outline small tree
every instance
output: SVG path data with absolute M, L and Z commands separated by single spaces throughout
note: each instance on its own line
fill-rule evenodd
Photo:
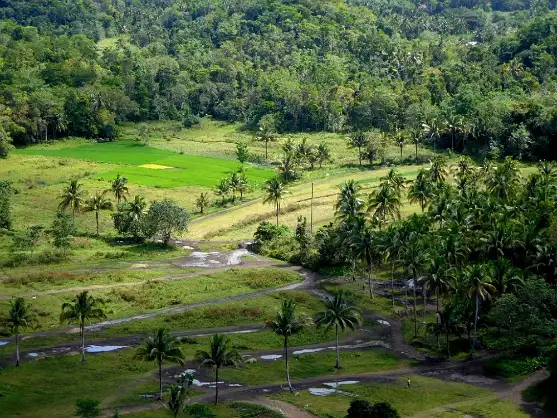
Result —
M 81 399 L 76 401 L 76 407 L 75 416 L 82 418 L 94 418 L 102 416 L 102 412 L 99 406 L 101 401 L 90 399 Z
M 35 249 L 38 244 L 43 227 L 41 226 L 29 226 L 25 233 L 13 236 L 12 251 L 16 252 L 23 251 L 30 251 L 32 256 Z
M 86 201 L 82 210 L 87 213 L 93 212 L 95 213 L 96 227 L 96 233 L 99 237 L 99 215 L 100 211 L 109 210 L 113 210 L 113 205 L 111 201 L 105 197 L 106 191 L 101 193 L 97 193 L 93 195 Z
M 64 256 L 66 256 L 68 251 L 71 247 L 72 237 L 75 233 L 75 226 L 71 216 L 65 213 L 61 212 L 56 215 L 51 228 L 54 239 L 53 243 L 56 248 L 63 251 Z
M 190 218 L 189 213 L 184 209 L 180 207 L 173 201 L 166 199 L 161 201 L 154 201 L 151 206 L 146 216 L 145 222 L 149 236 L 153 237 L 158 236 L 162 237 L 164 244 L 168 246 L 172 233 L 182 233 L 187 231 Z
M 295 233 L 296 240 L 300 247 L 300 262 L 305 263 L 309 258 L 313 239 L 309 226 L 308 228 L 307 218 L 305 217 L 299 216 Z
M 145 361 L 153 361 L 157 363 L 159 376 L 159 399 L 163 399 L 162 382 L 162 365 L 165 360 L 168 361 L 180 364 L 184 364 L 184 354 L 178 345 L 179 343 L 177 339 L 169 334 L 167 330 L 163 328 L 159 328 L 154 335 L 150 336 L 144 341 L 143 345 L 136 350 L 135 358 Z
M 112 215 L 115 229 L 121 234 L 127 236 L 132 236 L 137 241 L 143 241 L 146 235 L 145 228 L 145 219 L 147 204 L 145 200 L 142 196 L 136 195 L 133 201 L 128 202 L 118 205 L 117 212 Z
M 248 148 L 248 145 L 244 143 L 240 142 L 236 143 L 236 154 L 238 161 L 242 164 L 243 164 L 248 161 L 249 161 L 250 155 Z
M 79 323 L 80 335 L 82 342 L 82 362 L 86 362 L 85 353 L 85 323 L 94 319 L 102 319 L 106 318 L 104 311 L 98 307 L 103 301 L 88 294 L 88 291 L 84 291 L 73 298 L 72 303 L 64 303 L 61 308 L 60 323 Z
M 316 153 L 318 162 L 321 169 L 323 164 L 330 161 L 331 159 L 329 147 L 324 143 L 322 143 L 318 145 Z
M 184 401 L 186 390 L 183 386 L 179 385 L 171 385 L 168 390 L 169 398 L 168 402 L 165 406 L 170 412 L 174 418 L 177 418 L 180 413 L 184 410 Z
M 13 189 L 10 182 L 1 180 L 0 183 L 0 229 L 11 229 L 12 225 L 11 208 L 11 198 L 13 193 Z
M 370 402 L 362 399 L 355 399 L 351 401 L 350 406 L 347 412 L 347 418 L 400 418 L 400 416 L 396 410 L 389 404 L 384 402 L 377 403 L 372 405 Z
M 7 321 L 8 327 L 15 333 L 16 353 L 16 366 L 19 366 L 20 361 L 19 346 L 19 339 L 20 329 L 30 326 L 34 319 L 34 315 L 29 310 L 29 306 L 26 304 L 24 299 L 20 297 L 10 301 L 10 309 Z
M 111 183 L 111 188 L 107 190 L 113 193 L 116 199 L 118 204 L 120 204 L 122 200 L 126 201 L 129 194 L 129 189 L 127 186 L 128 180 L 126 177 L 122 177 L 118 172 L 116 179 Z
M 83 202 L 85 193 L 83 190 L 83 186 L 78 179 L 72 179 L 67 185 L 64 189 L 62 193 L 59 197 L 60 201 L 59 206 L 59 211 L 64 211 L 69 208 L 72 210 L 72 219 L 75 219 L 75 214 L 81 209 Z
M 199 210 L 202 215 L 203 215 L 206 208 L 210 206 L 210 201 L 209 194 L 206 192 L 202 192 L 199 196 L 196 201 L 196 206 Z
M 362 166 L 362 160 L 364 155 L 361 151 L 368 145 L 369 141 L 369 136 L 365 132 L 359 131 L 355 132 L 348 137 L 348 141 L 349 147 L 353 148 L 357 148 L 358 150 L 359 165 Z
M 265 142 L 265 160 L 269 159 L 268 158 L 268 142 L 276 140 L 276 134 L 277 122 L 275 116 L 271 114 L 267 114 L 262 117 L 259 122 L 259 132 L 256 138 L 257 140 Z
M 8 157 L 10 151 L 13 146 L 11 145 L 12 141 L 12 139 L 9 134 L 3 127 L 4 126 L 0 125 L 0 158 L 4 159 Z
M 221 202 L 223 206 L 226 198 L 230 192 L 231 188 L 230 182 L 229 178 L 222 178 L 216 187 L 215 192 L 216 195 L 221 197 L 222 198 Z

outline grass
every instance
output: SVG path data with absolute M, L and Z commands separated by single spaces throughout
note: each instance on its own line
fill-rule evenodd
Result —
M 239 165 L 236 161 L 192 155 L 183 155 L 167 150 L 150 147 L 138 142 L 130 141 L 119 141 L 107 143 L 92 143 L 62 148 L 34 147 L 18 150 L 17 155 L 39 155 L 63 158 L 69 158 L 93 162 L 115 164 L 120 165 L 117 169 L 98 176 L 99 179 L 107 181 L 113 178 L 119 173 L 128 178 L 129 182 L 133 184 L 170 188 L 188 185 L 198 186 L 213 187 L 224 177 L 237 170 Z M 253 167 L 248 167 L 247 172 L 248 179 L 256 183 L 261 183 L 273 177 L 274 173 L 270 170 Z M 170 168 L 160 170 L 151 168 L 141 167 L 149 164 L 164 166 Z
M 449 408 L 466 413 L 470 413 L 474 416 L 520 418 L 529 416 L 520 412 L 518 408 L 508 402 L 496 401 L 496 395 L 485 389 L 462 383 L 449 382 L 420 376 L 410 376 L 413 385 L 410 389 L 406 388 L 406 377 L 398 379 L 388 380 L 377 383 L 368 383 L 355 385 L 343 386 L 342 390 L 360 398 L 373 402 L 388 402 L 404 417 L 418 416 L 423 417 L 446 417 L 454 415 L 443 415 L 447 410 L 439 405 L 454 405 Z M 315 396 L 304 390 L 296 396 L 286 393 L 275 395 L 275 397 L 292 403 L 320 417 L 341 418 L 345 417 L 350 402 L 353 397 L 338 394 L 334 394 L 326 397 Z M 458 403 L 467 403 L 459 407 Z
M 335 370 L 335 351 L 291 356 L 290 373 L 292 381 L 323 375 L 362 373 L 374 372 L 397 369 L 408 365 L 408 361 L 402 361 L 389 351 L 380 349 L 376 350 L 354 351 L 341 351 L 341 363 L 342 369 L 339 371 Z M 285 378 L 285 371 L 284 358 L 271 362 L 260 362 L 252 364 L 248 364 L 236 369 L 223 369 L 220 374 L 225 381 L 251 385 L 260 385 L 284 382 Z
M 104 311 L 110 319 L 120 318 L 157 310 L 175 305 L 190 304 L 220 298 L 229 297 L 245 293 L 250 293 L 263 289 L 279 287 L 300 280 L 300 275 L 290 271 L 277 269 L 231 269 L 226 271 L 172 281 L 162 282 L 149 282 L 135 287 L 107 289 L 91 292 L 92 295 L 104 301 Z M 38 329 L 50 329 L 66 325 L 60 325 L 58 318 L 61 305 L 65 302 L 69 302 L 74 294 L 63 293 L 41 296 L 31 302 L 31 307 L 39 315 Z M 9 307 L 9 301 L 0 301 L 0 311 L 7 311 Z
M 245 402 L 228 402 L 226 403 L 222 403 L 217 406 L 213 405 L 208 405 L 208 408 L 215 414 L 217 418 L 284 418 L 283 414 L 260 405 L 253 404 Z M 169 414 L 165 409 L 159 408 L 158 410 L 126 414 L 126 417 L 131 418 L 168 418 Z

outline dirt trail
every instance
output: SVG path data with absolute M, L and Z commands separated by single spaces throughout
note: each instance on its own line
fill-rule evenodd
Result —
M 292 404 L 283 401 L 261 397 L 257 397 L 247 403 L 258 404 L 269 407 L 281 413 L 286 417 L 291 418 L 315 418 L 315 416 L 300 408 Z

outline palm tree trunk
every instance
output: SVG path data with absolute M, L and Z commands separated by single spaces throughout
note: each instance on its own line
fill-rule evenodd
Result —
M 449 360 L 451 356 L 450 351 L 450 349 L 449 334 L 447 331 L 446 336 L 447 353 Z
M 358 147 L 358 151 L 359 163 L 360 168 L 362 165 L 361 147 Z
M 476 293 L 476 304 L 475 308 L 474 327 L 474 331 L 472 343 L 472 348 L 475 352 L 476 347 L 477 333 L 477 324 L 478 320 L 479 304 L 479 295 L 480 294 Z
M 424 205 L 425 203 L 423 198 L 421 198 L 421 210 L 423 214 L 424 212 Z
M 276 211 L 276 224 L 278 227 L 279 223 L 279 216 L 280 208 L 278 203 L 277 202 Z
M 391 263 L 391 287 L 392 305 L 393 309 L 395 308 L 395 304 L 394 287 L 394 265 L 395 264 Z
M 415 146 L 415 157 L 417 160 L 418 156 L 418 144 L 416 141 Z
M 373 290 L 372 271 L 372 265 L 371 261 L 369 261 L 368 268 L 368 284 L 370 296 L 371 299 L 375 298 L 374 297 Z
M 265 140 L 265 159 L 267 162 L 268 158 L 268 140 Z
M 404 285 L 405 293 L 405 310 L 406 316 L 408 313 L 408 307 L 409 303 L 408 298 L 408 289 L 407 284 Z
M 96 231 L 98 237 L 99 235 L 99 212 L 97 211 L 95 212 L 96 220 Z
M 219 369 L 217 366 L 216 371 L 215 389 L 215 405 L 219 404 L 218 403 L 218 398 L 219 388 L 218 384 L 219 374 Z
M 436 292 L 436 313 L 439 314 L 439 287 L 437 287 Z
M 15 329 L 15 333 L 16 351 L 16 367 L 18 367 L 20 362 L 19 343 L 19 327 L 16 327 Z
M 426 324 L 427 322 L 426 318 L 427 302 L 427 296 L 425 287 L 422 287 L 423 297 L 423 308 L 424 306 L 423 315 L 423 324 Z
M 413 294 L 414 314 L 414 337 L 418 337 L 417 313 L 417 303 L 416 288 L 417 282 L 416 273 L 414 269 L 413 274 Z
M 86 361 L 85 354 L 85 341 L 84 328 L 84 324 L 83 322 L 80 326 L 81 330 L 82 348 L 82 360 L 80 361 L 84 362 Z
M 163 398 L 162 379 L 162 360 L 159 359 L 158 361 L 159 377 L 159 399 L 162 400 Z
M 336 340 L 336 364 L 335 368 L 338 369 L 340 369 L 340 363 L 339 344 L 339 335 L 338 324 L 335 324 Z
M 289 389 L 290 392 L 293 393 L 292 385 L 291 384 L 289 372 L 288 353 L 288 338 L 289 337 L 285 336 L 284 343 L 284 353 L 285 357 L 286 373 L 287 381 Z
M 355 255 L 352 259 L 352 281 L 355 282 L 355 278 L 356 262 L 356 258 Z

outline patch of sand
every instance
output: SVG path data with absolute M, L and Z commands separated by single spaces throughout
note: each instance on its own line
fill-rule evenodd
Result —
M 161 165 L 157 164 L 143 164 L 145 165 L 141 165 L 138 167 L 144 168 L 158 170 L 165 170 L 174 168 L 175 167 Z

